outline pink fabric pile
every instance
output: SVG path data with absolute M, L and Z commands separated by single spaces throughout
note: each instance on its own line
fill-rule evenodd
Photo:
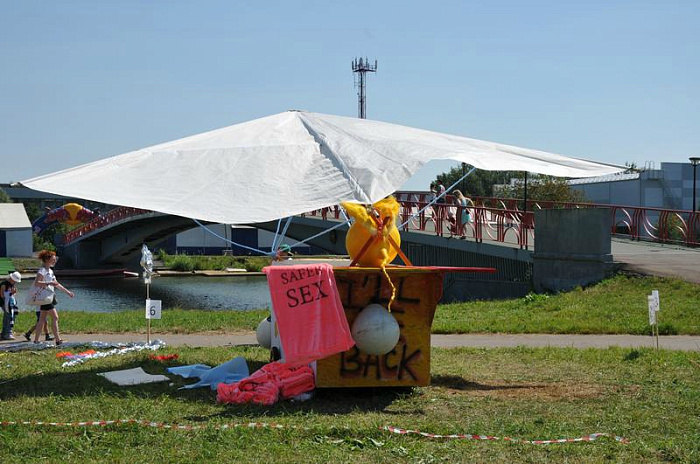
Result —
M 248 377 L 233 384 L 219 384 L 217 391 L 217 402 L 222 403 L 233 403 L 237 404 L 250 403 L 265 405 L 275 404 L 279 399 L 287 399 L 315 389 L 314 375 L 313 371 L 308 365 L 294 365 L 277 362 L 273 362 L 266 365 Z

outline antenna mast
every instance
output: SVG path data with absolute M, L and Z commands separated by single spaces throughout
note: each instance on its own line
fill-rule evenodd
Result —
M 364 61 L 363 58 L 355 59 L 351 62 L 353 74 L 355 72 L 355 87 L 358 88 L 358 117 L 362 119 L 366 119 L 366 72 L 376 72 L 377 68 L 377 61 L 375 60 L 373 66 L 365 56 Z

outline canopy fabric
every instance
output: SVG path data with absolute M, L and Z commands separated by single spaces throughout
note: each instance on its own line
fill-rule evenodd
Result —
M 590 177 L 620 172 L 626 168 L 544 152 L 369 120 L 298 111 L 289 111 L 138 150 L 69 169 L 23 181 L 23 185 L 39 191 L 112 204 L 135 207 L 212 222 L 237 224 L 263 222 L 302 213 L 347 201 L 370 203 L 380 200 L 396 190 L 429 160 L 446 159 L 467 163 L 479 169 L 523 171 L 566 177 Z

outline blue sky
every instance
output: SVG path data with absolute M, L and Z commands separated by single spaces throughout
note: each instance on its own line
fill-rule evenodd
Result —
M 0 62 L 3 68 L 0 90 L 0 155 L 3 160 L 0 182 L 16 181 L 185 136 L 296 108 L 356 117 L 358 100 L 349 63 L 356 55 L 378 60 L 378 74 L 368 77 L 368 118 L 612 163 L 685 162 L 689 156 L 700 154 L 700 49 L 698 30 L 700 1 L 444 1 L 424 2 L 394 1 L 259 1 L 179 1 L 45 2 L 0 0 Z M 443 163 L 428 169 L 406 186 L 423 189 L 431 177 L 450 166 Z

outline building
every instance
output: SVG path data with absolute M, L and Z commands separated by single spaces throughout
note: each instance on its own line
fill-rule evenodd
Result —
M 22 204 L 14 203 L 0 203 L 0 257 L 28 257 L 32 256 L 33 246 L 31 224 Z
M 211 224 L 204 227 L 197 227 L 181 233 L 167 241 L 160 247 L 170 254 L 209 255 L 219 255 L 223 254 L 242 255 L 256 254 L 245 248 L 233 245 L 229 241 L 235 242 L 244 246 L 265 251 L 271 251 L 274 237 L 274 233 L 246 226 L 228 226 L 224 224 Z M 324 253 L 320 249 L 304 244 L 292 249 L 295 254 L 314 254 Z M 286 237 L 283 242 L 292 246 L 298 243 L 297 241 Z
M 59 195 L 33 190 L 17 184 L 0 183 L 0 188 L 11 198 L 13 202 L 36 206 L 40 212 L 47 208 L 52 209 L 59 207 L 68 203 L 78 203 L 91 210 L 98 210 L 107 211 L 115 206 L 102 203 L 74 198 L 70 198 Z
M 693 166 L 688 163 L 661 163 L 660 169 L 651 168 L 634 173 L 625 173 L 591 178 L 575 179 L 568 182 L 572 189 L 580 191 L 585 195 L 587 202 L 606 204 L 682 210 L 691 210 L 693 202 Z M 695 187 L 700 191 L 700 186 Z

